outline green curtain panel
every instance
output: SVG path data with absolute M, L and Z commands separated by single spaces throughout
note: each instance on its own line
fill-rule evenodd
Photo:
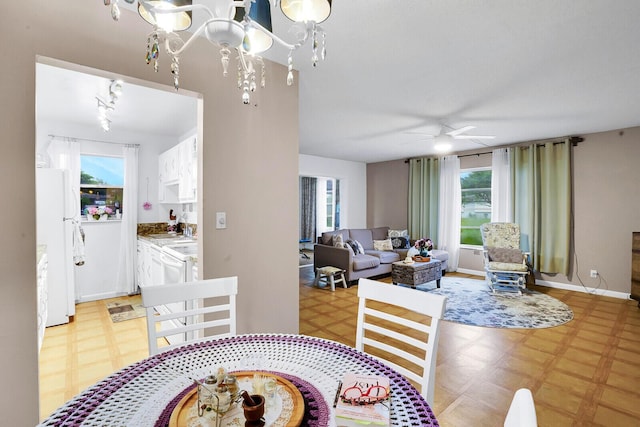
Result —
M 520 224 L 522 236 L 521 241 L 522 249 L 531 252 L 534 270 L 546 273 L 561 273 L 568 276 L 570 263 L 571 213 L 572 188 L 571 179 L 571 145 L 568 140 L 560 143 L 549 142 L 543 145 L 535 145 L 514 147 L 512 154 L 512 185 L 515 222 Z
M 438 158 L 419 158 L 409 160 L 408 219 L 408 231 L 411 238 L 416 239 L 424 237 L 430 237 L 437 245 L 438 239 L 438 220 L 439 180 L 440 170 Z

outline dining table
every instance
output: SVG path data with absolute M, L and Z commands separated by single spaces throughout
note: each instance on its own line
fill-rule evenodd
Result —
M 125 367 L 90 387 L 66 403 L 41 422 L 40 426 L 173 426 L 172 416 L 179 406 L 197 387 L 196 380 L 202 380 L 222 367 L 229 373 L 240 372 L 259 372 L 275 375 L 294 387 L 301 397 L 299 426 L 335 426 L 334 409 L 339 383 L 345 372 L 387 376 L 390 381 L 390 424 L 394 426 L 437 426 L 438 422 L 427 402 L 415 387 L 399 373 L 378 360 L 352 347 L 328 339 L 294 334 L 246 334 L 231 337 L 207 340 L 154 355 Z

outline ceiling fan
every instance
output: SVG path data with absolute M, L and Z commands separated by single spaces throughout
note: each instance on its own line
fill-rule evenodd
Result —
M 473 142 L 483 145 L 486 145 L 476 141 L 478 140 L 483 140 L 494 139 L 495 135 L 469 135 L 464 133 L 477 127 L 470 125 L 455 129 L 443 124 L 442 124 L 439 132 L 437 135 L 425 134 L 421 132 L 405 132 L 408 133 L 416 133 L 426 138 L 433 138 L 435 142 L 434 148 L 438 151 L 449 151 L 453 146 L 453 141 L 457 139 L 460 140 L 477 140 Z M 451 129 L 450 131 L 446 131 L 446 128 Z

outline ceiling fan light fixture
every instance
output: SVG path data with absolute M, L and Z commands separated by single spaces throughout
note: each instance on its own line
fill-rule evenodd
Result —
M 190 28 L 192 21 L 192 11 L 183 11 L 176 13 L 160 13 L 156 14 L 146 9 L 142 2 L 138 2 L 138 11 L 141 17 L 147 22 L 152 25 L 156 25 L 167 32 L 182 31 Z M 149 0 L 145 2 L 154 8 L 163 9 L 173 9 L 179 7 L 192 5 L 192 0 Z
M 447 142 L 439 142 L 434 145 L 434 149 L 438 152 L 449 152 L 452 148 L 452 144 Z
M 295 22 L 304 22 L 313 21 L 317 23 L 320 23 L 324 21 L 330 16 L 332 0 L 280 0 L 280 7 L 285 16 L 289 19 Z
M 445 134 L 440 134 L 442 135 L 437 136 L 435 140 L 435 142 L 434 149 L 438 152 L 447 152 L 451 150 L 453 146 L 453 139 L 454 138 L 449 135 Z

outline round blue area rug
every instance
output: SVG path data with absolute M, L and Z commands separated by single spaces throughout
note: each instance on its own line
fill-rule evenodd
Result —
M 519 295 L 515 292 L 499 292 L 493 293 L 485 281 L 464 278 L 448 277 L 442 277 L 440 289 L 435 288 L 435 282 L 417 286 L 419 290 L 427 291 L 447 297 L 446 308 L 444 320 L 475 326 L 479 326 L 499 328 L 523 328 L 527 329 L 555 327 L 568 322 L 573 319 L 573 312 L 567 305 L 557 299 L 542 293 L 528 289 L 523 290 L 523 294 Z

